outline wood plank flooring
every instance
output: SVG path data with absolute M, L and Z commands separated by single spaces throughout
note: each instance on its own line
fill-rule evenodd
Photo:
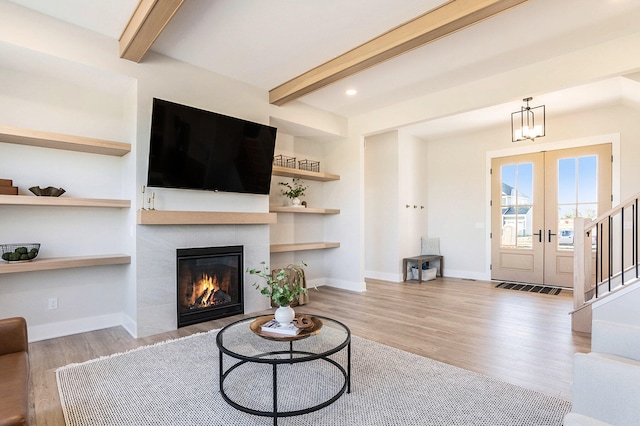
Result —
M 571 332 L 569 312 L 572 307 L 571 292 L 565 291 L 556 296 L 493 288 L 495 283 L 439 277 L 435 281 L 397 283 L 367 280 L 368 292 L 358 293 L 325 287 L 310 291 L 310 303 L 296 310 L 335 318 L 349 326 L 353 334 L 362 337 L 564 399 L 571 400 L 572 357 L 575 352 L 590 352 L 590 335 Z M 161 341 L 219 328 L 242 317 L 238 316 L 182 328 L 178 330 L 135 340 L 121 327 L 113 328 L 31 343 L 30 347 L 31 369 L 32 418 L 37 426 L 63 426 L 64 422 L 58 395 L 55 372 L 58 367 L 120 352 Z

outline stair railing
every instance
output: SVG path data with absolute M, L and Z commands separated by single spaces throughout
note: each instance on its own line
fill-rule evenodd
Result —
M 574 313 L 585 305 L 617 290 L 623 286 L 640 278 L 640 268 L 638 244 L 638 211 L 640 197 L 639 193 L 603 214 L 594 220 L 579 218 L 574 218 Z

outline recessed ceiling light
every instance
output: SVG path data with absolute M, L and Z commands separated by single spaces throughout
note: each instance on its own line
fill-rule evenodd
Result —
M 352 96 L 356 94 L 357 94 L 357 90 L 355 89 L 347 89 L 345 93 L 350 96 Z

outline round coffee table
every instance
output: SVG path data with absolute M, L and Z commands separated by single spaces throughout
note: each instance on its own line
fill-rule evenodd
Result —
M 351 334 L 349 328 L 340 322 L 326 317 L 311 315 L 315 325 L 313 329 L 304 330 L 297 336 L 278 335 L 261 331 L 258 325 L 267 321 L 269 316 L 252 317 L 235 322 L 223 328 L 215 338 L 219 351 L 219 389 L 224 400 L 238 410 L 259 416 L 272 417 L 275 426 L 278 418 L 307 414 L 332 404 L 345 392 L 350 393 L 351 355 Z M 225 355 L 228 363 L 225 368 Z

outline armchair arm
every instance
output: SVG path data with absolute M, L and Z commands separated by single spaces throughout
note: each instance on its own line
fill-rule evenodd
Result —
M 28 340 L 26 320 L 21 317 L 15 317 L 13 318 L 0 319 L 0 355 L 4 355 L 23 351 L 28 352 Z

